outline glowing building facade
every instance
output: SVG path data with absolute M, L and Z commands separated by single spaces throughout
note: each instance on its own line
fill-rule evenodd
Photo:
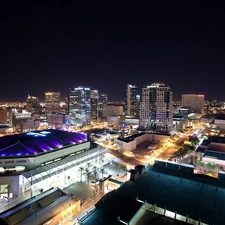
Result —
M 96 123 L 98 121 L 99 105 L 99 97 L 98 90 L 91 90 L 90 100 L 90 104 L 91 112 L 90 119 L 91 123 Z
M 173 103 L 172 105 L 173 94 L 170 89 L 171 88 L 162 83 L 154 83 L 149 86 L 145 87 L 142 89 L 142 93 L 140 105 L 139 120 L 139 128 L 142 130 L 161 132 L 169 132 L 173 130 Z
M 134 116 L 137 114 L 137 96 L 136 98 L 137 92 L 137 87 L 134 85 L 127 84 L 127 88 L 125 92 L 125 114 L 131 116 L 131 115 Z
M 60 92 L 45 92 L 45 111 L 46 115 L 48 113 L 56 112 L 60 112 Z
M 107 106 L 108 102 L 108 94 L 106 93 L 101 93 L 99 97 L 99 102 L 98 106 L 99 110 L 98 114 L 99 118 L 102 118 L 103 116 L 103 107 L 106 106 Z
M 72 124 L 89 125 L 90 123 L 90 109 L 91 111 L 90 102 L 90 92 L 91 92 L 90 88 L 80 87 L 82 86 L 69 90 L 68 102 L 68 110 Z
M 190 108 L 192 113 L 196 113 L 203 114 L 204 112 L 204 100 L 205 96 L 204 95 L 194 94 L 183 94 L 182 97 L 182 106 L 184 107 L 188 107 Z

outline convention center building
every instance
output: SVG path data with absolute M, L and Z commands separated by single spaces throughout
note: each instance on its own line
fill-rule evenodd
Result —
M 11 198 L 26 194 L 24 192 L 29 192 L 31 197 L 38 194 L 55 187 L 66 185 L 74 180 L 78 179 L 80 172 L 79 168 L 87 164 L 94 164 L 97 166 L 101 164 L 101 157 L 109 151 L 104 148 L 100 147 L 90 141 L 86 133 L 78 132 L 70 132 L 61 130 L 47 129 L 48 130 L 35 131 L 7 136 L 0 137 L 0 198 Z

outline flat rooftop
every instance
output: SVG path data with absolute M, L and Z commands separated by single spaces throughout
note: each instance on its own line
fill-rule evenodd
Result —
M 63 131 L 61 130 L 47 129 L 49 130 L 34 131 L 25 133 L 6 136 L 0 137 L 0 158 L 14 157 L 29 156 L 34 156 L 62 148 L 64 147 L 73 145 L 88 141 L 87 134 L 83 133 Z
M 118 221 L 118 215 L 122 221 L 128 223 L 135 214 L 140 208 L 141 203 L 136 200 L 137 197 L 141 200 L 153 205 L 156 204 L 157 207 L 165 208 L 170 211 L 175 212 L 180 215 L 186 216 L 197 221 L 201 220 L 202 223 L 209 224 L 224 224 L 225 218 L 225 205 L 224 201 L 225 197 L 225 183 L 214 178 L 188 173 L 171 169 L 166 169 L 155 166 L 147 168 L 144 174 L 137 181 L 128 181 L 113 193 L 108 199 L 106 197 L 103 203 L 98 205 L 95 211 L 89 215 L 86 219 L 82 220 L 82 225 L 103 225 L 108 224 L 113 225 L 122 223 Z M 148 210 L 137 215 L 139 222 L 133 223 L 132 224 L 151 225 L 162 224 L 187 224 L 187 223 L 172 219 L 167 218 L 154 213 Z

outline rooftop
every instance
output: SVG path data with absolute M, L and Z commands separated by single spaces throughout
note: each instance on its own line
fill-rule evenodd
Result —
M 11 209 L 10 209 L 0 214 L 0 224 L 22 225 L 27 224 L 44 224 L 51 218 L 65 210 L 68 206 L 76 203 L 80 204 L 78 199 L 75 199 L 74 195 L 64 193 L 64 192 L 57 188 L 52 188 L 41 195 L 32 198 L 20 203 Z
M 136 181 L 128 181 L 113 193 L 110 195 L 111 197 L 105 199 L 102 204 L 97 204 L 97 208 L 92 214 L 82 221 L 82 225 L 92 225 L 96 224 L 100 225 L 111 224 L 123 224 L 118 221 L 118 217 L 119 215 L 121 220 L 127 223 L 136 215 L 137 215 L 139 221 L 131 224 L 140 224 L 144 225 L 151 224 L 186 224 L 173 219 L 169 221 L 168 217 L 153 213 L 152 211 L 146 211 L 145 215 L 137 213 L 141 206 L 141 205 L 137 198 L 142 201 L 147 201 L 147 203 L 154 205 L 163 209 L 166 207 L 166 209 L 173 212 L 177 211 L 177 214 L 193 219 L 197 221 L 201 220 L 202 223 L 211 224 L 224 224 L 225 206 L 223 199 L 225 198 L 225 183 L 214 178 L 206 177 L 199 175 L 184 172 L 171 169 L 166 169 L 156 166 L 146 168 L 145 173 Z
M 83 133 L 71 132 L 59 130 L 50 129 L 46 130 L 36 131 L 13 135 L 0 137 L 0 158 L 15 157 L 31 156 L 35 156 L 41 154 L 76 144 L 87 141 L 87 134 Z

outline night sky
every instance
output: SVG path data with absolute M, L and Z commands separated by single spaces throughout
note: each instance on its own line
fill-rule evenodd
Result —
M 124 101 L 125 90 L 127 84 L 133 84 L 137 86 L 140 92 L 143 86 L 160 81 L 170 86 L 174 94 L 174 100 L 181 100 L 181 94 L 205 94 L 205 99 L 210 100 L 216 99 L 225 102 L 225 9 L 220 1 L 192 1 L 196 4 L 191 4 L 187 1 L 179 1 L 175 4 L 169 0 L 167 5 L 160 1 L 108 1 L 75 1 L 47 1 L 43 4 L 38 1 L 5 1 L 1 6 L 0 17 L 1 21 L 0 48 L 0 78 L 1 82 L 0 95 L 0 101 L 25 101 L 28 95 L 33 95 L 44 101 L 44 91 L 52 91 L 61 92 L 61 99 L 68 95 L 69 88 L 83 86 L 98 89 L 100 93 L 108 93 L 109 101 Z

